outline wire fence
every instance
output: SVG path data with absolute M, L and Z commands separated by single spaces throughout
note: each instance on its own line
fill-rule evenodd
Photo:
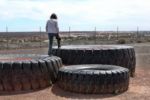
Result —
M 62 45 L 79 44 L 115 44 L 136 43 L 146 42 L 150 42 L 150 31 L 139 31 L 139 29 L 136 30 L 138 31 L 119 31 L 119 28 L 117 27 L 116 31 L 97 31 L 96 27 L 95 26 L 94 31 L 72 31 L 71 32 L 70 27 L 68 31 L 59 32 L 62 39 Z M 8 28 L 6 28 L 6 32 L 0 32 L 0 50 L 9 49 L 16 49 L 35 48 L 39 48 L 48 47 L 48 35 L 45 33 L 47 32 L 42 32 L 41 29 L 39 31 L 35 32 L 8 32 Z M 54 45 L 57 45 L 56 41 L 54 41 Z

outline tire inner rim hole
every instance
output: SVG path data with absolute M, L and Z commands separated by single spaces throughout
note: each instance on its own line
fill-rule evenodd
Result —
M 115 68 L 86 68 L 84 69 L 79 69 L 82 71 L 89 71 L 93 70 L 98 71 L 104 71 L 113 70 Z

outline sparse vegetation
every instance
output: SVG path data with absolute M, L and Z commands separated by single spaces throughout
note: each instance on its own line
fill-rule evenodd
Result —
M 142 43 L 142 40 L 138 40 L 135 42 L 139 43 Z
M 119 35 L 116 35 L 115 32 L 97 32 L 95 35 L 95 33 L 91 31 L 92 32 L 70 32 L 69 34 L 66 32 L 62 32 L 60 33 L 62 40 L 62 45 L 81 44 L 85 45 L 90 44 L 124 44 L 141 43 L 150 42 L 150 36 L 148 32 L 144 33 L 140 33 L 142 34 L 146 34 L 147 35 L 142 35 L 139 37 L 137 37 L 141 39 L 137 39 L 136 33 L 135 35 L 134 32 L 128 32 L 122 33 L 124 32 L 119 33 Z M 20 33 L 19 35 L 18 31 L 16 34 L 14 33 L 11 34 L 11 31 L 10 33 L 6 35 L 5 33 L 0 33 L 0 49 L 8 49 L 27 48 L 43 47 L 47 47 L 48 45 L 48 41 L 46 42 L 43 41 L 48 40 L 48 36 L 44 32 L 40 33 L 36 32 L 31 33 L 33 32 Z M 54 41 L 54 45 L 57 45 L 56 41 Z
M 124 39 L 119 39 L 117 42 L 117 44 L 125 44 L 126 42 L 126 40 Z

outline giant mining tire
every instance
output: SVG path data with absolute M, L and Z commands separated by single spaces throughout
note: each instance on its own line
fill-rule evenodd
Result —
M 58 79 L 57 83 L 59 87 L 67 91 L 79 93 L 83 93 L 98 94 L 98 93 L 103 94 L 111 94 L 115 93 L 115 94 L 124 92 L 128 89 L 129 83 L 129 70 L 126 68 L 121 67 L 113 65 L 71 65 L 73 66 L 68 66 L 60 68 L 58 75 Z
M 61 58 L 55 56 L 41 55 L 27 54 L 23 55 L 19 54 L 11 54 L 3 55 L 5 54 L 1 55 L 0 56 L 0 94 L 7 93 L 14 93 L 30 91 L 36 90 L 48 87 L 49 86 L 56 81 L 58 70 L 62 65 L 62 63 Z
M 64 64 L 69 65 L 87 64 L 101 64 L 116 65 L 124 67 L 129 69 L 131 77 L 132 76 L 134 76 L 135 70 L 136 61 L 134 48 L 131 46 L 112 45 L 111 45 L 71 45 L 67 46 L 62 46 L 61 49 L 54 48 L 53 53 L 55 55 L 61 57 Z

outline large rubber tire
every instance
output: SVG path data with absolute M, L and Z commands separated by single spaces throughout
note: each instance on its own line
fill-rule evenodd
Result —
M 62 65 L 62 63 L 61 58 L 55 56 L 41 55 L 35 55 L 29 54 L 31 55 L 0 55 L 0 94 L 11 93 L 18 93 L 23 92 L 36 90 L 48 87 L 49 86 L 56 81 L 58 70 Z M 30 60 L 28 59 L 25 60 L 25 58 L 31 58 Z
M 67 65 L 71 65 L 86 64 L 101 64 L 116 65 L 124 67 L 129 69 L 131 77 L 132 76 L 134 76 L 135 72 L 136 60 L 134 48 L 130 46 L 111 45 L 110 45 L 71 45 L 67 46 L 62 46 L 61 49 L 54 48 L 56 49 L 53 50 L 53 54 L 62 58 L 63 63 Z
M 71 65 L 73 66 L 68 66 L 60 68 L 58 75 L 58 81 L 57 83 L 59 87 L 63 89 L 71 92 L 82 93 L 87 93 L 94 94 L 99 93 L 106 94 L 117 93 L 121 93 L 127 90 L 129 85 L 129 70 L 126 68 L 121 67 L 113 65 Z

